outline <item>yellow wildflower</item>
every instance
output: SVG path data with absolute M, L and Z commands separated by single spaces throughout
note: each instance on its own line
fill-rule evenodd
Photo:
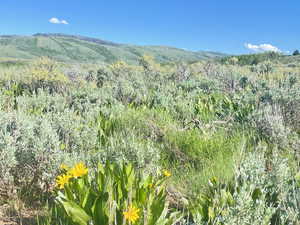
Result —
M 170 177 L 171 175 L 171 173 L 167 170 L 163 170 L 163 175 L 167 177 Z
M 88 168 L 86 168 L 86 166 L 81 162 L 77 164 L 69 171 L 69 174 L 75 178 L 83 176 L 87 174 L 88 172 Z
M 130 206 L 128 210 L 129 211 L 124 211 L 123 214 L 126 220 L 128 220 L 128 221 L 133 223 L 137 220 L 139 219 L 139 215 L 138 214 L 140 210 L 141 209 L 139 209 L 134 206 Z
M 59 176 L 56 178 L 56 186 L 60 188 L 61 189 L 63 189 L 66 183 L 67 184 L 68 184 L 71 177 L 72 176 L 64 174 Z

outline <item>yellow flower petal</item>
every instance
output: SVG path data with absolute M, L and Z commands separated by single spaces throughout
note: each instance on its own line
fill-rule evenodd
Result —
M 167 177 L 170 177 L 171 175 L 171 173 L 167 170 L 163 170 L 163 175 Z
M 133 223 L 137 221 L 139 218 L 139 214 L 138 214 L 140 210 L 141 209 L 139 209 L 134 206 L 130 206 L 128 210 L 123 212 L 123 214 L 126 220 L 128 220 L 128 221 Z
M 77 164 L 69 171 L 69 173 L 70 175 L 75 178 L 81 177 L 87 174 L 88 174 L 88 168 L 86 168 L 86 166 L 81 162 Z
M 61 175 L 56 178 L 56 186 L 61 189 L 63 189 L 65 185 L 69 183 L 69 181 L 71 178 L 71 176 L 69 175 L 63 174 L 65 175 Z

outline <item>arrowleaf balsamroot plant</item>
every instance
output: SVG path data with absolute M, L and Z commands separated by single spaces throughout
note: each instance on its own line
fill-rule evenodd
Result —
M 169 208 L 166 190 L 166 181 L 171 175 L 169 171 L 163 170 L 157 178 L 148 174 L 135 170 L 131 164 L 116 164 L 106 163 L 105 165 L 99 164 L 97 170 L 94 175 L 88 174 L 88 170 L 83 163 L 79 163 L 69 170 L 64 170 L 63 174 L 59 175 L 57 179 L 58 187 L 56 191 L 56 198 L 51 210 L 53 212 L 46 220 L 44 217 L 42 224 L 50 224 L 54 223 L 65 224 L 73 224 L 86 225 L 91 224 L 95 225 L 126 224 L 163 225 L 174 224 L 181 219 L 181 214 Z

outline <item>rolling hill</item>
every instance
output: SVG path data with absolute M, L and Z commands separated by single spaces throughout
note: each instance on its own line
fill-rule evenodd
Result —
M 167 46 L 143 46 L 123 44 L 114 43 L 109 41 L 105 41 L 100 39 L 74 35 L 58 34 L 43 34 L 39 33 L 31 36 L 4 35 L 0 36 L 0 58 L 27 59 L 32 59 L 43 56 L 48 56 L 59 61 L 68 62 L 79 62 L 100 63 L 98 62 L 111 63 L 120 60 L 130 63 L 136 63 L 139 57 L 146 54 L 151 55 L 157 60 L 161 62 L 178 61 L 183 61 L 188 62 L 225 56 L 225 54 L 202 51 L 194 52 Z

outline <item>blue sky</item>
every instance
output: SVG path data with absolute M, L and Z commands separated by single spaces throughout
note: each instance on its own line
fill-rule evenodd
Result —
M 237 54 L 268 50 L 292 51 L 300 47 L 300 0 L 254 0 L 250 1 L 246 0 L 152 0 L 145 1 L 141 0 L 121 0 L 117 1 L 111 0 L 41 0 L 8 0 L 1 2 L 0 10 L 0 34 L 15 34 L 28 35 L 40 32 L 49 32 L 85 35 L 121 43 L 127 43 L 147 45 L 167 45 L 192 50 L 206 50 Z M 54 23 L 49 23 L 50 18 Z

